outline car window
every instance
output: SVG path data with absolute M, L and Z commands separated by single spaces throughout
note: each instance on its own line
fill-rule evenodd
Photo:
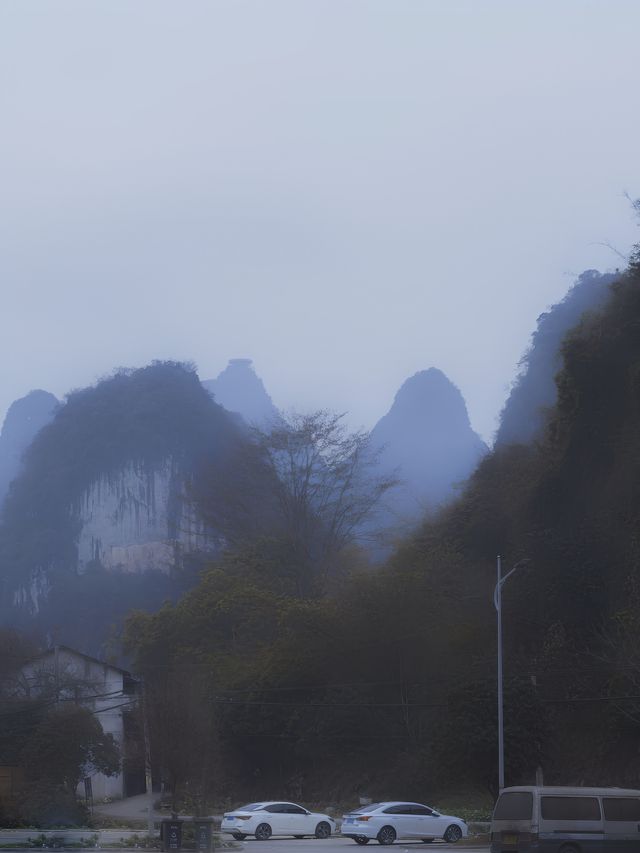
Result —
M 399 804 L 397 805 L 390 806 L 384 809 L 383 813 L 388 814 L 413 814 L 412 809 L 413 808 L 412 804 Z
M 425 806 L 416 805 L 411 807 L 411 814 L 416 815 L 429 816 L 433 815 L 433 810 Z
M 350 814 L 366 813 L 369 812 L 374 811 L 380 808 L 382 804 L 380 803 L 375 803 L 364 806 L 358 808 L 353 810 Z
M 265 810 L 270 813 L 286 813 L 289 805 L 281 803 L 276 803 L 265 807 Z
M 293 804 L 287 804 L 286 813 L 291 814 L 301 814 L 306 815 L 307 811 L 301 807 Z
M 251 803 L 238 808 L 237 811 L 255 811 L 260 810 L 264 807 L 264 803 Z

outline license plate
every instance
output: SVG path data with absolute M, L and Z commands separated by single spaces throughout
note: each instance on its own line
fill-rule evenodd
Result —
M 502 844 L 517 844 L 518 840 L 518 834 L 504 834 L 503 832 L 502 839 Z
M 351 818 L 347 818 L 343 821 L 346 823 L 354 823 L 355 821 L 355 819 Z

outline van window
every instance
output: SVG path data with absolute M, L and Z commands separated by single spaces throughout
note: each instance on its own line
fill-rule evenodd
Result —
M 623 821 L 640 822 L 640 798 L 623 797 L 609 798 L 604 797 L 603 804 L 605 819 L 611 821 Z
M 601 819 L 600 807 L 597 797 L 566 797 L 544 796 L 541 799 L 541 810 L 542 818 L 546 820 L 589 821 L 597 821 Z
M 496 805 L 493 816 L 494 820 L 531 820 L 533 808 L 533 796 L 531 792 L 510 792 L 501 794 Z

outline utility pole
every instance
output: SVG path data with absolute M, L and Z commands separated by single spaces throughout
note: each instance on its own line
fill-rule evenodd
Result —
M 497 582 L 494 597 L 494 601 L 497 613 L 497 679 L 498 711 L 498 762 L 499 792 L 504 788 L 504 734 L 503 711 L 503 667 L 502 644 L 502 618 L 501 597 L 502 587 L 501 564 L 501 558 L 499 554 L 497 557 Z
M 58 705 L 60 701 L 60 675 L 59 654 L 60 650 L 58 644 L 55 644 L 54 649 L 54 670 L 55 692 L 55 704 Z
M 143 730 L 145 750 L 145 783 L 147 798 L 147 813 L 148 819 L 147 824 L 148 838 L 151 844 L 155 835 L 155 824 L 153 814 L 152 768 L 151 767 L 151 754 L 149 728 L 148 721 L 148 707 L 146 689 L 144 679 L 141 680 Z
M 497 614 L 497 669 L 498 715 L 498 762 L 499 792 L 504 788 L 504 735 L 503 702 L 503 659 L 502 626 L 502 587 L 508 578 L 519 568 L 523 565 L 530 562 L 528 558 L 518 561 L 506 575 L 502 578 L 501 557 L 497 555 L 497 581 L 494 591 L 494 604 Z

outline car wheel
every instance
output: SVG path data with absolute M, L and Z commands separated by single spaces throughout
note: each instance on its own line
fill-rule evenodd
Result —
M 454 843 L 460 840 L 462 836 L 462 831 L 460 827 L 456 825 L 450 825 L 446 830 L 443 836 L 444 840 L 449 843 Z
M 356 835 L 358 836 L 354 836 L 354 841 L 359 845 L 365 845 L 369 843 L 370 839 L 370 838 L 360 835 Z
M 393 844 L 396 839 L 397 835 L 395 829 L 391 826 L 383 826 L 378 833 L 377 838 L 378 843 L 382 845 L 389 845 Z
M 244 840 L 247 836 L 243 833 L 236 832 L 232 833 L 232 837 L 236 840 L 240 841 Z
M 271 826 L 267 823 L 261 823 L 256 827 L 255 834 L 255 838 L 262 841 L 262 840 L 266 841 L 270 838 L 272 834 L 272 830 Z
M 321 839 L 325 839 L 331 836 L 331 827 L 329 823 L 325 821 L 321 821 L 316 827 L 315 832 L 315 837 Z

